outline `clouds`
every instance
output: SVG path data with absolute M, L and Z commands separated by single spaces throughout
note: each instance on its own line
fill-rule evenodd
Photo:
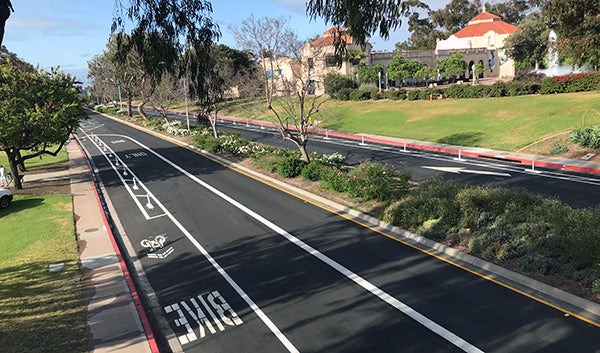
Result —
M 84 36 L 88 33 L 99 30 L 98 28 L 81 20 L 66 18 L 55 18 L 43 16 L 35 17 L 11 19 L 7 21 L 6 27 L 7 35 L 10 35 L 13 40 L 21 40 L 32 37 L 59 36 Z
M 295 12 L 304 14 L 305 12 L 306 14 L 306 2 L 309 0 L 272 0 L 276 3 L 280 4 L 285 7 Z

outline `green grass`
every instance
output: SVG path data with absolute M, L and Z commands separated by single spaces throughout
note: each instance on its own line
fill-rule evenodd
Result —
M 440 101 L 392 101 L 386 100 L 357 102 L 351 101 L 347 102 L 330 100 L 322 105 L 317 116 L 312 119 L 322 121 L 320 126 L 341 131 L 372 134 L 465 146 L 483 147 L 501 150 L 513 151 L 554 134 L 580 127 L 584 119 L 587 125 L 600 123 L 600 92 L 587 92 L 572 94 L 520 96 L 516 97 L 469 99 L 448 99 Z M 247 101 L 238 108 L 231 103 L 223 113 L 242 118 L 260 116 L 256 112 L 256 105 L 249 109 Z
M 25 163 L 26 168 L 34 167 L 68 161 L 68 157 L 64 146 L 57 155 L 58 156 L 44 155 L 26 160 Z M 0 165 L 3 165 L 9 172 L 9 166 L 7 154 L 3 152 L 0 155 Z M 25 151 L 22 154 L 23 157 L 29 153 Z
M 10 207 L 0 211 L 0 222 L 2 229 L 0 236 L 0 344 L 3 352 L 42 352 L 46 353 L 59 352 L 87 352 L 87 339 L 88 333 L 79 265 L 77 244 L 74 227 L 71 195 L 58 195 L 26 196 L 16 195 Z M 49 273 L 48 265 L 61 262 L 65 263 L 65 269 L 58 273 Z

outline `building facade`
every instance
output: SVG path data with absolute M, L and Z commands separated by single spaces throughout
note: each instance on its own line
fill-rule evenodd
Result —
M 435 50 L 406 50 L 398 53 L 408 60 L 413 60 L 430 67 L 435 67 L 438 61 L 446 59 L 454 53 L 460 53 L 467 65 L 464 75 L 464 79 L 472 79 L 473 69 L 480 62 L 485 69 L 483 73 L 476 73 L 479 78 L 501 78 L 512 79 L 515 74 L 515 65 L 513 60 L 507 57 L 504 42 L 508 36 L 518 30 L 516 26 L 503 22 L 499 16 L 484 11 L 468 22 L 468 25 L 445 40 L 438 40 Z M 302 67 L 292 67 L 291 61 L 281 60 L 276 71 L 266 73 L 271 80 L 288 77 L 294 71 L 301 70 L 304 78 L 300 84 L 310 86 L 309 93 L 320 95 L 324 93 L 324 78 L 329 72 L 334 72 L 354 78 L 357 72 L 359 62 L 363 61 L 368 65 L 379 65 L 385 68 L 398 52 L 382 51 L 372 51 L 372 46 L 368 42 L 363 46 L 357 45 L 351 36 L 347 35 L 344 30 L 334 27 L 325 31 L 322 36 L 306 43 L 301 49 L 299 61 Z M 349 55 L 343 58 L 336 56 L 335 43 L 340 42 L 345 44 Z

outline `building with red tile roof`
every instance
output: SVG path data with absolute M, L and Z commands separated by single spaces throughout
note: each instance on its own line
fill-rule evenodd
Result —
M 487 65 L 486 65 L 489 70 L 489 76 L 500 77 L 514 77 L 515 72 L 514 61 L 506 56 L 504 48 L 504 42 L 508 36 L 517 31 L 518 27 L 503 21 L 499 16 L 484 11 L 469 21 L 467 26 L 452 35 L 447 39 L 438 41 L 436 47 L 436 54 L 446 51 L 463 51 L 473 49 L 484 49 L 488 51 L 489 57 Z

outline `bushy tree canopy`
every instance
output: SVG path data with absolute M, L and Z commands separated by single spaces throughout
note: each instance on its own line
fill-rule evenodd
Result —
M 74 79 L 69 75 L 56 71 L 49 72 L 41 71 L 23 71 L 10 61 L 0 65 L 0 132 L 0 148 L 7 153 L 16 188 L 22 188 L 17 166 L 24 166 L 23 161 L 45 154 L 56 155 L 68 139 L 71 133 L 79 126 L 79 122 L 86 116 L 80 101 L 80 91 L 76 88 Z M 22 155 L 23 151 L 28 151 L 26 155 Z

